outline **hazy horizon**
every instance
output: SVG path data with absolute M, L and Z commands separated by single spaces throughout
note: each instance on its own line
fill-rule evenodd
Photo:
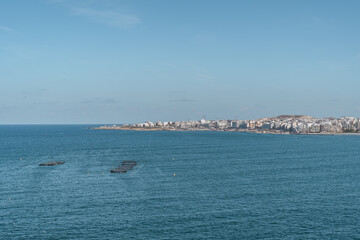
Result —
M 358 92 L 360 85 L 360 34 L 358 30 L 360 16 L 357 12 L 360 6 L 360 1 L 225 1 L 163 1 L 67 0 L 40 0 L 30 1 L 21 0 L 17 1 L 1 1 L 0 7 L 0 124 L 76 124 L 131 123 L 150 121 L 172 121 L 207 118 L 212 119 L 255 119 L 286 114 L 302 114 L 319 118 L 323 117 L 360 116 L 360 96 Z

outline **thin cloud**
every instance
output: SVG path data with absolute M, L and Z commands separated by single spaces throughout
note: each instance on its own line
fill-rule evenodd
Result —
M 129 14 L 125 14 L 114 11 L 107 11 L 109 10 L 104 11 L 96 10 L 88 8 L 72 8 L 71 11 L 72 14 L 78 16 L 82 16 L 90 19 L 96 22 L 119 28 L 127 28 L 140 23 L 141 19 L 134 15 Z
M 104 99 L 100 102 L 102 103 L 109 104 L 117 103 L 117 101 L 113 99 Z
M 192 78 L 195 80 L 202 82 L 210 82 L 216 79 L 215 78 L 215 77 L 212 76 L 208 74 L 204 73 L 201 73 L 196 75 Z
M 37 101 L 38 102 L 33 102 L 32 105 L 38 105 L 36 106 L 43 105 L 56 105 L 61 103 L 58 101 L 50 101 L 46 102 L 42 101 L 41 102 Z
M 114 99 L 110 98 L 102 99 L 104 98 L 92 98 L 94 99 L 89 99 L 81 101 L 79 102 L 82 104 L 113 104 L 118 102 Z
M 49 90 L 42 88 L 41 89 L 25 90 L 22 92 L 24 95 L 42 95 Z
M 248 111 L 252 108 L 246 107 L 243 107 L 239 108 L 240 113 L 241 112 Z
M 45 89 L 33 89 L 31 90 L 26 90 L 22 91 L 23 98 L 25 99 L 37 97 L 42 96 L 49 90 Z
M 10 32 L 16 32 L 16 31 L 8 27 L 1 25 L 0 24 L 0 29 L 1 31 Z
M 320 61 L 319 63 L 321 66 L 332 70 L 341 71 L 346 69 L 346 66 L 344 64 L 336 62 L 328 61 Z
M 193 99 L 183 98 L 181 98 L 179 99 L 172 100 L 172 102 L 192 102 L 197 101 Z

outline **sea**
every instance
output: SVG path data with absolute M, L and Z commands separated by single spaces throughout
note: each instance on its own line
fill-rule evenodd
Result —
M 0 125 L 0 239 L 224 239 L 360 239 L 360 136 L 280 135 L 233 132 L 195 131 L 141 131 L 97 130 L 91 129 L 92 125 Z M 138 164 L 133 170 L 126 173 L 114 173 L 108 172 L 127 160 L 136 160 Z M 38 166 L 47 161 L 64 161 L 64 165 L 50 166 Z

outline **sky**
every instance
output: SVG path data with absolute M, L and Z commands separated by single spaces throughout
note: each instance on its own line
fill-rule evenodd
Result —
M 322 117 L 360 116 L 360 1 L 302 0 L 247 0 L 150 0 L 2 0 L 0 4 L 0 124 L 68 124 L 133 123 L 149 121 L 167 121 L 207 119 L 252 119 L 288 114 L 300 114 Z

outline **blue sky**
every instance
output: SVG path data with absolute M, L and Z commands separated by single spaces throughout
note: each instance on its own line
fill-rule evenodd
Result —
M 303 114 L 321 117 L 360 116 L 360 13 L 360 1 L 298 0 L 275 1 L 207 0 L 188 1 L 148 0 L 34 0 L 0 1 L 0 124 L 25 123 L 130 123 L 134 122 L 199 119 L 205 115 L 209 119 L 251 119 L 282 114 Z

